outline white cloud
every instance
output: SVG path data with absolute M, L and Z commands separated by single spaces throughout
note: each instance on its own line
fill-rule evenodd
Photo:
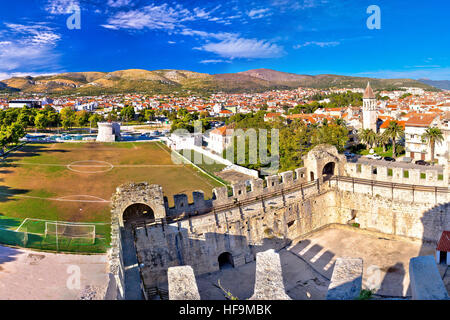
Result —
M 26 36 L 20 40 L 23 42 L 31 42 L 37 44 L 54 44 L 61 39 L 60 35 L 55 33 L 52 28 L 46 26 L 41 24 L 25 25 L 20 24 L 4 23 L 12 32 L 19 33 Z
M 328 2 L 328 0 L 275 0 L 272 2 L 272 6 L 279 7 L 279 8 L 281 12 L 292 11 L 303 10 L 317 7 L 321 5 L 329 3 Z
M 129 5 L 131 2 L 131 0 L 108 0 L 107 3 L 109 6 L 114 7 L 121 7 Z
M 211 59 L 209 60 L 204 60 L 200 61 L 200 63 L 205 64 L 209 64 L 226 63 L 230 63 L 232 62 L 228 60 L 216 59 Z
M 238 37 L 239 35 L 240 34 L 224 32 L 219 32 L 215 33 L 196 30 L 188 29 L 190 28 L 184 28 L 180 33 L 181 35 L 190 36 L 197 36 L 203 38 L 210 38 L 220 40 L 234 39 Z
M 178 6 L 174 8 L 170 7 L 166 4 L 158 6 L 152 4 L 137 10 L 125 11 L 119 12 L 112 17 L 108 19 L 107 24 L 102 25 L 103 27 L 111 29 L 134 29 L 141 30 L 146 28 L 151 29 L 156 29 L 173 30 L 177 26 L 179 26 L 180 22 L 192 18 L 192 16 L 189 11 Z
M 132 10 L 119 12 L 110 17 L 102 27 L 113 30 L 159 30 L 164 31 L 171 35 L 175 34 L 199 38 L 205 42 L 200 46 L 193 49 L 214 53 L 222 57 L 230 59 L 239 58 L 265 58 L 278 57 L 284 54 L 283 48 L 273 43 L 264 40 L 241 38 L 240 34 L 220 31 L 214 32 L 195 30 L 189 27 L 190 24 L 200 20 L 227 24 L 230 19 L 239 17 L 216 17 L 212 14 L 221 7 L 220 5 L 210 10 L 197 7 L 191 10 L 186 9 L 181 5 L 170 6 L 167 4 L 157 5 L 153 4 L 141 8 Z M 268 9 L 256 9 L 248 12 L 249 16 L 255 19 L 270 14 Z M 209 42 L 213 40 L 220 41 L 215 43 Z
M 284 51 L 282 47 L 264 40 L 237 38 L 222 41 L 218 43 L 208 43 L 195 49 L 211 52 L 217 54 L 222 57 L 231 59 L 240 58 L 272 58 L 284 55 Z
M 4 74 L 18 73 L 24 70 L 32 72 L 44 68 L 51 71 L 56 68 L 59 68 L 56 61 L 60 55 L 54 52 L 55 45 L 61 38 L 60 34 L 55 33 L 53 29 L 42 24 L 32 24 L 28 25 L 5 23 L 7 28 L 2 32 L 0 40 L 0 72 Z
M 18 72 L 13 72 L 9 73 L 5 72 L 0 72 L 0 81 L 9 79 L 15 77 L 24 77 L 29 76 L 33 77 L 42 76 L 48 76 L 58 74 L 56 73 L 38 73 L 30 72 L 32 73 Z
M 294 45 L 293 48 L 295 49 L 299 49 L 303 47 L 312 46 L 318 46 L 322 48 L 326 47 L 330 47 L 337 46 L 341 43 L 337 41 L 324 42 L 310 41 L 308 42 L 306 42 L 303 44 Z
M 46 11 L 52 14 L 66 14 L 73 13 L 73 8 L 76 6 L 80 7 L 80 5 L 79 0 L 48 0 L 46 5 L 45 8 Z
M 246 13 L 252 19 L 258 19 L 266 17 L 271 15 L 270 10 L 271 9 L 265 8 L 261 9 L 253 9 Z
M 372 77 L 381 78 L 405 78 L 420 79 L 443 80 L 450 80 L 450 67 L 436 68 L 432 67 L 428 69 L 421 68 L 416 70 L 385 70 L 371 71 L 354 74 L 356 76 Z

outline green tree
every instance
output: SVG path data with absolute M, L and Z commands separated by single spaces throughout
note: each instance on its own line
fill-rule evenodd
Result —
M 94 113 L 89 116 L 89 122 L 91 127 L 97 127 L 98 122 L 102 121 L 103 119 L 101 115 Z
M 127 122 L 134 119 L 135 115 L 135 111 L 133 106 L 125 106 L 121 111 L 120 113 L 121 119 Z
M 77 112 L 75 117 L 75 121 L 78 126 L 82 127 L 86 126 L 89 122 L 89 120 L 90 114 L 86 111 L 85 110 Z
M 64 129 L 68 129 L 72 127 L 74 125 L 75 121 L 75 112 L 70 107 L 66 107 L 61 110 L 61 122 Z
M 376 133 L 371 129 L 361 129 L 359 133 L 359 138 L 362 143 L 366 144 L 366 149 L 368 150 L 372 148 L 376 141 Z
M 376 140 L 377 146 L 382 145 L 383 149 L 383 153 L 387 152 L 386 151 L 386 146 L 389 142 L 390 141 L 390 137 L 384 132 L 385 133 L 378 133 L 376 136 Z
M 37 129 L 43 130 L 47 128 L 49 123 L 49 120 L 47 116 L 44 112 L 40 112 L 36 115 L 34 124 Z
M 391 121 L 388 127 L 385 132 L 387 136 L 391 139 L 392 139 L 393 155 L 395 157 L 397 153 L 396 152 L 396 145 L 397 139 L 399 139 L 404 136 L 404 131 L 402 127 L 395 121 Z
M 427 141 L 430 146 L 431 150 L 431 162 L 434 163 L 435 157 L 434 159 L 435 149 L 435 145 L 436 143 L 440 143 L 444 141 L 444 136 L 442 132 L 439 128 L 436 128 L 428 127 L 422 137 L 425 141 Z
M 144 117 L 146 121 L 154 121 L 155 119 L 156 111 L 152 109 L 146 109 L 144 113 Z

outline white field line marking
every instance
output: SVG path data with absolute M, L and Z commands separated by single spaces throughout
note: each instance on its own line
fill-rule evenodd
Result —
M 104 200 L 100 201 L 96 200 L 75 200 L 56 198 L 46 198 L 42 197 L 32 196 L 21 195 L 11 194 L 0 192 L 0 194 L 9 196 L 22 198 L 37 199 L 55 201 L 69 202 L 73 202 L 84 203 L 82 202 L 91 203 L 108 203 L 111 201 Z
M 19 226 L 15 231 L 18 232 L 19 230 L 22 226 L 29 218 L 25 218 Z
M 76 161 L 71 163 L 67 165 L 67 169 L 68 169 L 75 172 L 82 173 L 102 173 L 111 171 L 114 167 L 115 166 L 110 163 L 105 161 L 89 160 L 82 160 L 80 161 Z M 88 171 L 82 171 L 74 169 L 72 168 L 74 167 L 93 167 L 106 168 L 106 170 Z M 78 163 L 85 163 L 87 162 L 96 163 L 100 163 L 100 165 L 81 165 Z
M 161 146 L 159 142 L 156 142 L 156 145 L 170 155 L 171 155 L 171 153 L 163 147 Z
M 60 221 L 43 219 L 35 218 L 26 218 L 31 221 L 48 222 L 65 224 L 82 225 L 108 225 L 111 223 L 91 222 L 74 222 Z
M 103 202 L 110 202 L 102 198 L 94 196 L 88 195 L 70 195 L 68 196 L 64 196 L 56 199 L 63 200 L 64 200 L 68 198 L 79 197 L 84 197 L 89 198 L 96 199 Z M 76 200 L 81 200 L 79 199 L 73 199 Z
M 128 165 L 124 164 L 126 165 L 113 165 L 113 167 L 118 168 L 124 168 L 131 167 L 129 168 L 140 167 L 181 167 L 184 165 L 178 164 L 158 164 L 148 165 L 144 164 L 140 165 L 131 165 L 133 164 Z M 38 163 L 16 162 L 10 162 L 13 164 L 26 165 L 47 166 L 67 167 L 69 165 L 59 164 L 52 164 Z M 108 165 L 90 165 L 68 164 L 72 167 L 91 167 L 100 168 L 111 167 Z
M 221 185 L 226 186 L 226 184 L 222 182 L 204 170 L 185 157 L 181 154 L 174 150 L 171 151 L 173 152 L 187 162 L 196 168 L 209 177 L 214 180 L 221 184 Z M 205 179 L 201 179 L 203 180 L 209 185 L 212 187 L 214 186 L 210 183 L 210 182 Z M 201 177 L 196 172 L 196 174 L 200 179 Z

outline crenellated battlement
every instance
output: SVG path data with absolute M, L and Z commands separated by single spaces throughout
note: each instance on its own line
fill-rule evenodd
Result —
M 161 186 L 146 183 L 128 184 L 118 187 L 112 199 L 112 254 L 110 260 L 111 269 L 117 283 L 123 282 L 120 232 L 124 227 L 124 216 L 130 206 L 145 204 L 154 212 L 155 221 L 133 225 L 134 241 L 143 281 L 148 287 L 159 286 L 167 281 L 167 269 L 174 266 L 190 265 L 198 275 L 219 270 L 218 257 L 224 253 L 230 254 L 235 267 L 254 261 L 258 253 L 270 249 L 280 249 L 293 239 L 328 225 L 336 224 L 343 225 L 357 223 L 361 229 L 371 229 L 386 234 L 434 242 L 441 232 L 450 228 L 450 193 L 448 187 L 448 167 L 428 167 L 380 162 L 349 162 L 332 146 L 320 146 L 311 151 L 304 159 L 305 167 L 260 179 L 254 179 L 233 184 L 230 189 L 226 187 L 214 188 L 212 199 L 205 199 L 203 191 L 193 191 L 191 203 L 187 194 L 173 195 L 173 206 L 169 206 L 169 199 L 164 196 Z
M 320 145 L 309 152 L 304 158 L 305 167 L 265 177 L 265 180 L 259 178 L 235 183 L 227 187 L 213 188 L 213 199 L 205 199 L 204 191 L 193 191 L 191 203 L 187 194 L 177 194 L 173 196 L 173 206 L 169 206 L 169 199 L 164 197 L 163 205 L 165 213 L 159 213 L 158 218 L 181 218 L 185 216 L 194 216 L 204 214 L 226 206 L 232 206 L 251 199 L 265 198 L 303 184 L 314 182 L 321 184 L 332 176 L 352 178 L 356 179 L 353 183 L 358 183 L 358 179 L 373 181 L 374 186 L 378 183 L 388 183 L 392 185 L 379 185 L 386 188 L 404 190 L 409 188 L 418 190 L 419 186 L 447 188 L 449 180 L 448 168 L 441 166 L 434 166 L 428 167 L 402 163 L 394 163 L 383 161 L 372 161 L 364 159 L 349 161 L 342 155 L 338 154 L 337 150 L 334 146 Z M 118 188 L 123 194 L 130 186 L 126 185 Z M 158 191 L 158 200 L 161 196 L 162 190 Z M 363 181 L 361 185 L 366 185 L 368 181 Z M 364 186 L 357 190 L 366 190 Z
M 447 187 L 449 183 L 448 178 L 448 171 L 446 175 L 446 168 L 443 166 L 431 166 L 431 167 L 407 164 L 386 162 L 382 161 L 375 161 L 365 162 L 364 160 L 356 162 L 346 162 L 345 165 L 346 176 L 384 182 L 391 182 L 414 185 L 426 186 Z

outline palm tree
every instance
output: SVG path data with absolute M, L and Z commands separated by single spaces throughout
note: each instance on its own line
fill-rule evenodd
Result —
M 442 131 L 438 128 L 434 128 L 428 127 L 422 137 L 425 141 L 427 141 L 431 148 L 431 162 L 434 163 L 434 156 L 435 146 L 436 142 L 440 143 L 444 141 L 444 137 Z
M 377 134 L 377 139 L 376 137 L 377 145 L 379 145 L 381 144 L 383 148 L 383 153 L 386 153 L 386 146 L 389 142 L 390 141 L 390 137 L 384 132 L 385 133 L 381 133 Z
M 345 127 L 346 125 L 344 119 L 340 118 L 335 118 L 333 122 L 338 126 L 343 126 Z
M 393 151 L 393 155 L 395 158 L 396 152 L 396 141 L 404 135 L 404 131 L 402 127 L 395 121 L 390 121 L 389 125 L 385 132 L 386 135 L 391 139 L 392 139 Z
M 361 141 L 362 142 L 366 144 L 367 151 L 368 149 L 372 147 L 376 140 L 376 133 L 371 129 L 362 129 L 359 134 L 359 138 Z

